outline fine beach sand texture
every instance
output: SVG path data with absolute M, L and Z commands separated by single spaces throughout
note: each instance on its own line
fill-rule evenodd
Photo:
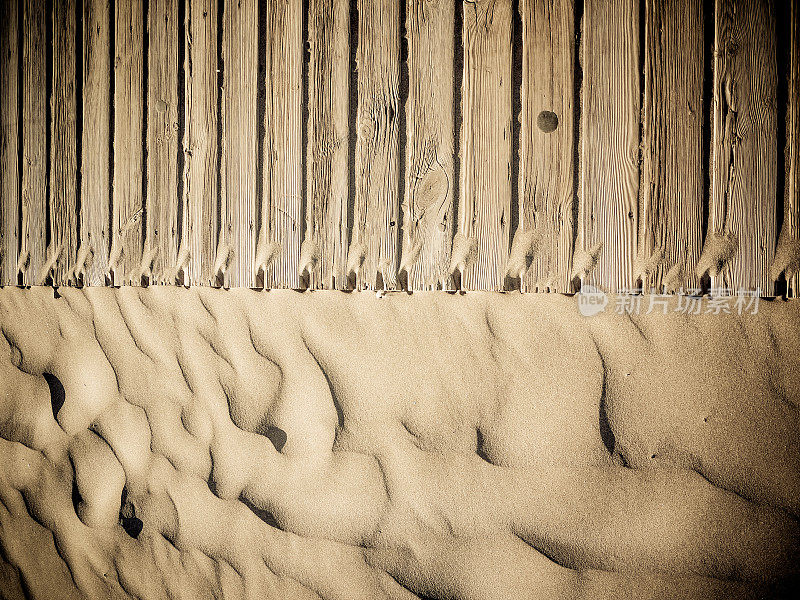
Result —
M 800 377 L 800 302 L 761 301 L 757 314 L 680 314 L 672 298 L 667 314 L 580 316 L 575 298 L 554 295 L 417 293 L 413 295 L 164 288 L 1 289 L 0 298 L 0 598 L 377 599 L 788 598 L 800 573 Z

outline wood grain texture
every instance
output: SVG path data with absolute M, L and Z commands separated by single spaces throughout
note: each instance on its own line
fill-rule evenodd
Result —
M 703 167 L 703 78 L 704 62 L 703 5 L 695 0 L 647 0 L 644 5 L 645 45 L 642 50 L 644 59 L 644 91 L 642 113 L 642 161 L 640 177 L 639 232 L 634 277 L 641 277 L 643 289 L 657 292 L 698 289 L 700 281 L 695 272 L 702 247 L 703 200 L 704 196 Z
M 223 115 L 224 159 L 223 184 L 225 188 L 225 200 L 223 218 L 224 239 L 228 250 L 225 277 L 225 286 L 250 287 L 254 285 L 253 265 L 255 252 L 257 216 L 256 175 L 258 128 L 257 118 L 258 26 L 257 3 L 253 0 L 243 0 L 238 2 L 225 2 L 223 35 L 224 93 Z
M 453 244 L 450 271 L 460 273 L 462 290 L 498 290 L 503 288 L 505 264 L 508 259 L 511 199 L 511 33 L 512 17 L 510 0 L 477 0 L 463 2 L 463 39 L 464 55 L 462 98 L 460 197 L 458 201 L 458 228 Z
M 640 110 L 638 26 L 639 18 L 639 3 L 635 0 L 586 0 L 582 28 L 581 57 L 583 76 L 580 140 L 579 227 L 572 275 L 581 276 L 582 284 L 591 284 L 613 292 L 634 288 L 633 263 L 635 254 L 639 173 L 639 132 Z
M 110 37 L 111 17 L 109 0 L 83 0 L 83 109 L 80 226 L 79 250 L 75 277 L 85 285 L 105 285 L 108 268 L 110 241 L 109 221 L 110 207 L 110 122 L 111 92 Z
M 777 78 L 774 9 L 772 0 L 717 0 L 715 8 L 711 161 L 711 190 L 708 233 L 698 270 L 710 273 L 712 290 L 722 294 L 742 288 L 772 295 L 774 287 L 768 269 L 776 247 L 776 198 L 777 152 L 776 94 Z
M 53 3 L 53 23 L 51 121 L 50 172 L 50 222 L 51 238 L 47 261 L 54 261 L 50 272 L 52 284 L 67 284 L 69 277 L 69 272 L 77 256 L 77 203 L 76 86 L 76 11 L 75 0 L 63 0 Z M 40 273 L 38 280 L 42 282 L 48 273 Z
M 303 68 L 303 0 L 282 0 L 266 4 L 267 39 L 265 45 L 265 103 L 263 161 L 262 229 L 259 235 L 256 269 L 262 264 L 267 265 L 263 283 L 266 287 L 295 289 L 300 286 L 298 271 L 303 218 L 302 209 L 302 171 L 303 159 L 302 136 Z
M 0 19 L 0 285 L 12 285 L 17 283 L 17 269 L 19 234 L 20 188 L 18 155 L 19 143 L 19 52 L 18 48 L 19 32 L 18 25 L 20 8 L 17 0 L 1 0 L 0 4 L 4 18 Z
M 213 281 L 213 265 L 219 226 L 217 172 L 219 150 L 217 140 L 218 118 L 218 56 L 218 5 L 216 0 L 191 0 L 187 2 L 186 23 L 185 105 L 186 115 L 185 137 L 183 141 L 185 158 L 184 191 L 186 197 L 189 253 L 188 258 L 188 281 L 193 285 L 211 285 Z
M 406 27 L 408 46 L 408 97 L 406 103 L 406 160 L 404 178 L 405 193 L 402 208 L 403 222 L 401 275 L 405 277 L 408 290 L 428 290 L 447 286 L 455 202 L 453 123 L 453 97 L 454 5 L 448 0 L 407 0 Z
M 348 165 L 349 51 L 349 2 L 345 0 L 311 0 L 309 4 L 308 25 L 310 54 L 308 92 L 308 123 L 306 224 L 299 265 L 302 280 L 308 279 L 308 287 L 343 288 L 346 284 L 345 268 L 348 237 Z
M 142 265 L 145 276 L 150 265 L 150 283 L 174 283 L 179 231 L 178 222 L 177 162 L 178 142 L 178 27 L 177 0 L 150 0 L 148 19 L 149 44 L 148 59 L 147 124 L 147 164 L 146 233 Z
M 21 207 L 22 223 L 19 267 L 24 285 L 34 285 L 46 259 L 47 164 L 46 146 L 47 139 L 46 40 L 46 8 L 44 3 L 34 0 L 24 0 L 23 6 L 22 97 L 22 130 L 23 134 L 22 151 L 22 203 Z
M 574 176 L 575 141 L 574 136 L 574 95 L 575 45 L 574 0 L 521 0 L 520 7 L 522 30 L 522 79 L 520 124 L 519 213 L 518 226 L 509 263 L 512 276 L 518 276 L 520 268 L 526 269 L 521 287 L 525 291 L 573 292 L 571 280 L 573 234 L 573 207 L 575 203 Z
M 797 298 L 800 294 L 800 0 L 791 0 L 789 14 L 789 70 L 786 74 L 788 85 L 788 101 L 786 125 L 785 170 L 785 192 L 783 221 L 775 255 L 770 272 L 771 279 L 777 279 L 783 272 L 787 281 L 787 296 Z
M 358 102 L 356 122 L 355 187 L 354 225 L 347 261 L 347 277 L 356 277 L 356 287 L 393 289 L 397 287 L 397 263 L 399 255 L 398 233 L 399 229 L 398 162 L 399 86 L 400 66 L 399 61 L 400 41 L 399 0 L 358 0 L 359 28 L 357 58 L 358 80 Z
M 142 228 L 144 208 L 143 196 L 144 161 L 142 144 L 144 123 L 143 40 L 145 18 L 143 0 L 129 0 L 117 3 L 115 10 L 114 118 L 112 232 L 110 267 L 115 285 L 140 283 L 136 278 L 142 257 Z

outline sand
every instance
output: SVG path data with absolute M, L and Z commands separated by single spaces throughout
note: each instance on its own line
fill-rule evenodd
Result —
M 768 598 L 788 595 L 800 572 L 800 379 L 800 303 L 761 300 L 757 314 L 715 314 L 707 300 L 698 316 L 681 313 L 676 299 L 648 314 L 615 314 L 613 297 L 604 312 L 587 318 L 578 311 L 578 297 L 510 294 L 390 294 L 155 288 L 4 288 L 0 293 L 0 598 L 270 598 L 379 599 Z

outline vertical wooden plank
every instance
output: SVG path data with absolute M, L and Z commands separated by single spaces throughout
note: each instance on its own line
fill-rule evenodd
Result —
M 83 108 L 80 227 L 81 236 L 75 275 L 85 285 L 104 285 L 107 272 L 110 241 L 109 223 L 110 197 L 109 153 L 111 100 L 110 93 L 110 0 L 83 0 Z
M 509 275 L 515 277 L 524 276 L 521 287 L 525 291 L 543 291 L 572 292 L 571 277 L 573 234 L 574 178 L 574 97 L 575 41 L 574 0 L 521 0 L 520 5 L 522 28 L 522 69 L 519 189 L 520 193 L 518 226 L 509 260 Z M 525 268 L 532 257 L 530 268 Z
M 403 203 L 403 237 L 400 273 L 405 277 L 408 289 L 419 290 L 445 287 L 448 274 L 454 212 L 453 80 L 454 3 L 447 0 L 407 0 L 406 26 L 408 45 L 408 97 L 406 103 L 406 166 L 404 176 L 405 193 Z
M 399 210 L 398 182 L 399 60 L 399 0 L 358 0 L 359 29 L 357 54 L 358 90 L 354 224 L 347 262 L 347 277 L 355 277 L 357 287 L 394 289 L 397 285 L 398 227 Z
M 254 286 L 254 262 L 257 220 L 256 173 L 258 127 L 257 122 L 258 20 L 256 0 L 224 3 L 223 56 L 225 74 L 224 91 L 224 178 L 226 209 L 223 225 L 229 252 L 225 281 L 226 285 L 248 287 Z
M 148 58 L 147 145 L 147 164 L 146 233 L 143 264 L 145 276 L 150 265 L 150 283 L 174 283 L 173 275 L 177 260 L 178 232 L 177 156 L 178 148 L 178 33 L 177 0 L 150 0 L 148 20 L 149 43 Z
M 347 215 L 348 187 L 349 2 L 345 0 L 310 0 L 308 19 L 310 56 L 308 90 L 308 122 L 306 223 L 299 268 L 302 280 L 308 277 L 308 287 L 343 288 L 346 284 L 345 269 L 348 232 Z
M 218 25 L 217 20 L 218 9 L 217 0 L 188 0 L 186 15 L 186 65 L 185 80 L 186 122 L 184 144 L 185 166 L 185 183 L 184 190 L 187 197 L 189 256 L 188 260 L 189 282 L 193 285 L 210 285 L 213 281 L 213 264 L 219 226 L 217 176 L 218 163 L 217 122 L 218 109 L 217 74 Z
M 660 292 L 698 289 L 700 281 L 695 272 L 702 247 L 703 196 L 704 192 L 702 155 L 704 42 L 703 37 L 703 3 L 692 0 L 647 0 L 645 4 L 644 93 L 642 112 L 642 162 L 640 178 L 640 209 L 637 259 L 634 265 L 634 278 L 641 278 L 643 289 Z
M 0 285 L 13 285 L 17 283 L 17 269 L 19 234 L 19 202 L 20 198 L 18 154 L 19 116 L 19 89 L 18 85 L 19 59 L 18 41 L 19 6 L 17 0 L 2 0 L 1 4 L 4 16 L 0 21 Z
M 265 47 L 265 135 L 263 151 L 263 185 L 261 228 L 256 259 L 256 269 L 265 265 L 264 286 L 274 288 L 299 288 L 298 266 L 303 217 L 302 212 L 302 165 L 303 39 L 303 0 L 287 0 L 282 2 L 271 2 L 266 4 L 267 37 Z
M 583 71 L 582 106 L 580 136 L 579 231 L 572 275 L 582 276 L 582 283 L 598 286 L 609 291 L 625 291 L 634 287 L 633 264 L 636 243 L 637 221 L 640 104 L 639 73 L 639 2 L 635 0 L 586 0 L 583 19 L 581 57 Z
M 143 64 L 143 40 L 145 16 L 142 0 L 129 0 L 117 3 L 115 13 L 114 116 L 114 155 L 112 221 L 113 229 L 110 262 L 114 285 L 141 283 L 135 280 L 142 257 L 143 184 L 144 164 L 142 143 L 144 119 Z
M 58 285 L 68 283 L 69 271 L 77 257 L 77 235 L 76 192 L 77 181 L 76 110 L 76 72 L 75 21 L 76 13 L 74 0 L 63 0 L 53 3 L 53 39 L 51 121 L 50 215 L 51 240 L 48 261 L 56 261 L 52 266 L 52 282 Z M 47 274 L 43 273 L 39 276 L 40 282 Z
M 47 132 L 46 93 L 46 5 L 36 0 L 24 0 L 23 7 L 22 99 L 23 164 L 22 175 L 22 239 L 19 263 L 23 285 L 35 285 L 39 274 L 45 262 L 46 240 L 47 171 L 46 140 Z
M 771 269 L 770 278 L 775 280 L 784 272 L 787 280 L 787 296 L 797 298 L 800 294 L 800 0 L 792 0 L 790 7 L 789 71 L 786 75 L 788 80 L 788 105 L 786 125 L 785 170 L 785 193 L 783 222 L 775 256 Z
M 774 286 L 767 270 L 776 246 L 776 179 L 777 175 L 776 64 L 774 6 L 772 0 L 716 0 L 715 23 L 711 160 L 711 191 L 708 234 L 698 268 L 699 273 L 710 272 L 712 290 L 719 294 L 742 288 L 771 296 Z
M 450 272 L 459 271 L 462 289 L 477 290 L 498 290 L 502 288 L 506 262 L 508 257 L 511 201 L 511 0 L 465 0 L 463 4 L 463 37 L 464 57 L 462 99 L 462 126 L 460 134 L 461 166 L 461 196 L 458 201 L 458 229 L 453 242 Z

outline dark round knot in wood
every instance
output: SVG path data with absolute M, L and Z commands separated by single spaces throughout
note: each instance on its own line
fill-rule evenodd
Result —
M 558 127 L 558 117 L 554 112 L 548 111 L 541 111 L 537 118 L 537 125 L 544 133 L 551 133 Z

